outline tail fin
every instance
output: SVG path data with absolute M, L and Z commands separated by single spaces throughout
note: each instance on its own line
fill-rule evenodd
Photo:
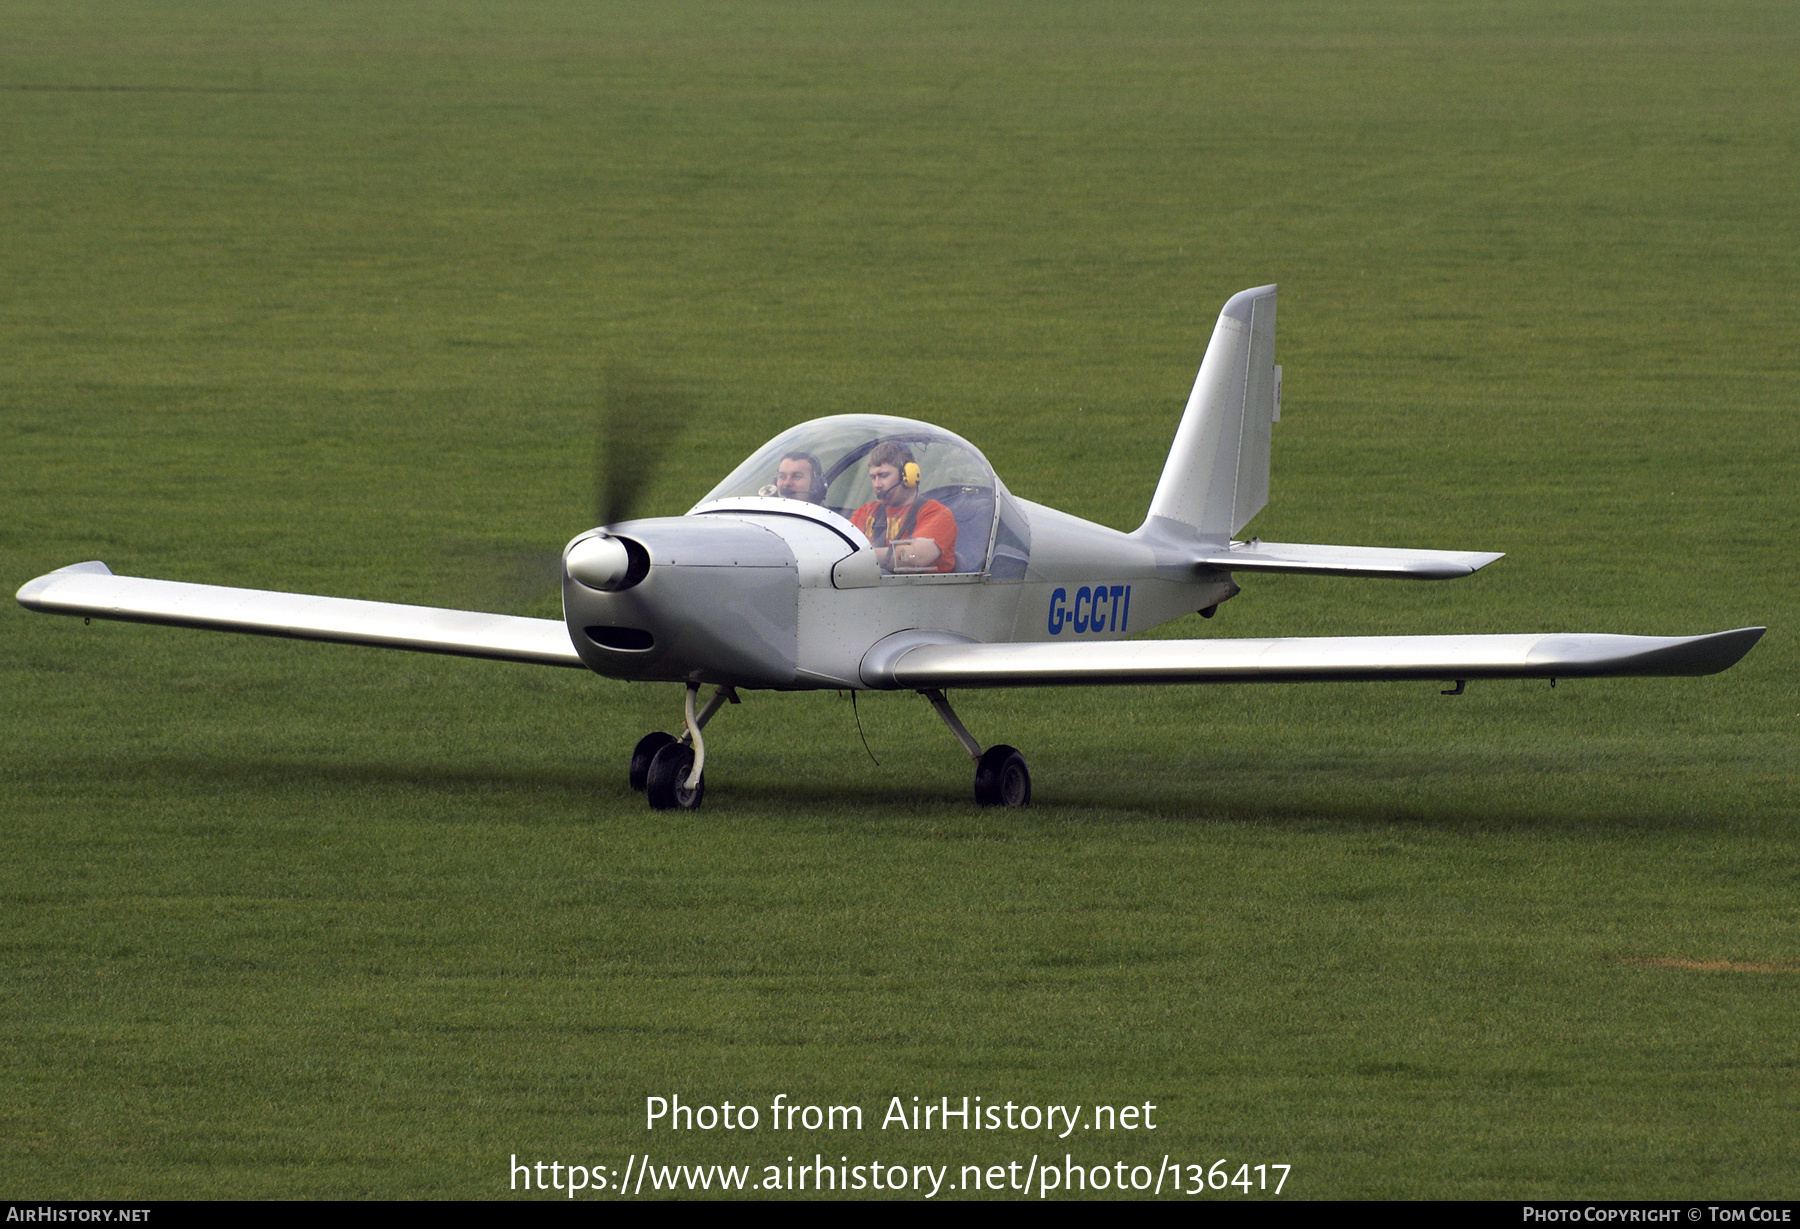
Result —
M 1221 311 L 1141 532 L 1226 542 L 1267 504 L 1268 495 L 1271 423 L 1279 416 L 1279 369 L 1273 363 L 1276 316 L 1276 286 L 1270 285 L 1238 292 Z

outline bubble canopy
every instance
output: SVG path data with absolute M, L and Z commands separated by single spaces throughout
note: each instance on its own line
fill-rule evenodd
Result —
M 755 452 L 696 505 L 696 511 L 726 501 L 775 496 L 777 476 L 785 460 L 815 460 L 819 471 L 808 502 L 846 519 L 875 498 L 867 458 L 884 440 L 904 444 L 920 467 L 920 498 L 944 503 L 957 520 L 956 573 L 991 573 L 991 580 L 1021 577 L 1029 542 L 1022 515 L 981 452 L 956 434 L 920 421 L 880 415 L 854 414 L 816 419 L 784 431 Z

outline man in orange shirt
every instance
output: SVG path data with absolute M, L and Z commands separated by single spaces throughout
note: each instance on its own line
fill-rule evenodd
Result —
M 860 507 L 850 518 L 878 550 L 878 561 L 884 571 L 914 573 L 954 571 L 957 526 L 952 512 L 938 501 L 919 498 L 920 471 L 909 448 L 899 441 L 885 440 L 868 455 L 869 475 L 876 499 Z

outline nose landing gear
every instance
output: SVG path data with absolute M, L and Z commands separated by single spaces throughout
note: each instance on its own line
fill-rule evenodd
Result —
M 654 731 L 646 735 L 638 742 L 631 755 L 628 773 L 629 784 L 633 790 L 641 793 L 646 791 L 650 766 L 657 753 L 665 747 L 677 742 L 673 736 L 663 731 Z
M 646 778 L 646 794 L 651 808 L 659 810 L 675 809 L 694 810 L 699 808 L 704 796 L 704 776 L 695 769 L 697 756 L 693 749 L 679 742 L 671 742 L 659 751 L 652 761 Z
M 704 771 L 705 751 L 701 730 L 725 703 L 740 703 L 735 689 L 727 685 L 719 686 L 703 709 L 696 713 L 696 699 L 700 684 L 689 683 L 686 688 L 683 735 L 678 739 L 665 732 L 656 731 L 646 735 L 635 745 L 629 764 L 628 777 L 631 788 L 645 793 L 650 806 L 658 810 L 676 809 L 697 810 L 704 799 Z

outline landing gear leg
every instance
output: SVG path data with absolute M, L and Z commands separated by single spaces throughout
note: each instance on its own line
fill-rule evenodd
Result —
M 633 754 L 631 765 L 631 783 L 637 788 L 640 756 L 647 756 L 642 786 L 652 809 L 698 809 L 703 801 L 705 752 L 702 729 L 725 703 L 739 703 L 735 689 L 726 684 L 718 687 L 704 708 L 696 714 L 697 683 L 689 683 L 686 688 L 683 737 L 678 740 L 663 732 L 655 732 L 640 740 Z
M 1030 774 L 1023 755 L 1010 745 L 996 745 L 984 751 L 959 720 L 940 689 L 920 690 L 976 765 L 974 789 L 976 803 L 981 806 L 1023 807 L 1029 805 L 1031 796 Z

